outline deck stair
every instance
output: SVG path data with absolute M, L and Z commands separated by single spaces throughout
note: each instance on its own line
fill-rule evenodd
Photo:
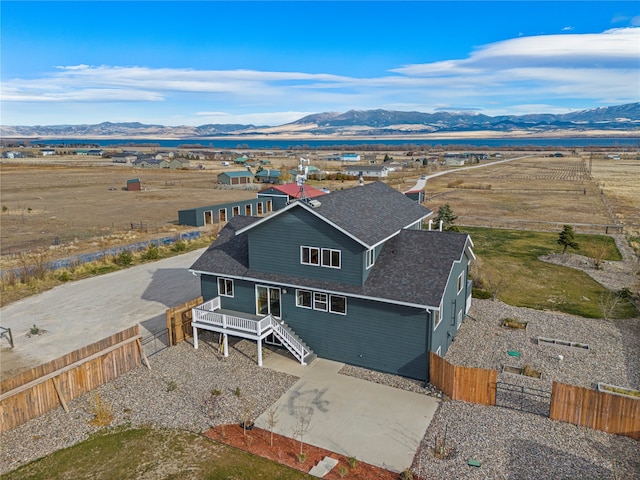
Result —
M 194 329 L 194 347 L 197 348 L 197 329 L 212 331 L 226 335 L 236 336 L 257 341 L 261 347 L 262 340 L 270 335 L 274 335 L 291 353 L 302 365 L 307 365 L 317 357 L 307 344 L 287 325 L 281 320 L 270 315 L 262 316 L 253 315 L 241 312 L 230 311 L 221 309 L 220 297 L 216 297 L 192 309 L 192 325 Z M 261 349 L 259 348 L 258 361 L 261 366 Z

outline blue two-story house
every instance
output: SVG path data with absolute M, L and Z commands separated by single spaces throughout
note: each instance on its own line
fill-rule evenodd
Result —
M 423 223 L 433 212 L 383 183 L 375 183 L 334 192 L 309 201 L 297 200 L 267 217 L 240 216 L 232 218 L 215 241 L 191 267 L 193 273 L 200 275 L 204 304 L 193 310 L 194 344 L 197 348 L 199 328 L 223 334 L 224 352 L 228 354 L 227 335 L 254 339 L 258 345 L 258 364 L 262 363 L 262 341 L 281 343 L 292 352 L 301 363 L 306 363 L 317 356 L 375 370 L 428 381 L 430 351 L 444 356 L 471 304 L 471 283 L 468 279 L 469 265 L 474 256 L 470 237 L 466 234 L 422 230 Z

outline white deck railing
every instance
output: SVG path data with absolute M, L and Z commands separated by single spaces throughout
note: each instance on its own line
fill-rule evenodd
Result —
M 271 319 L 270 325 L 273 330 L 273 332 L 283 343 L 292 354 L 302 363 L 303 363 L 306 356 L 311 352 L 285 327 L 276 320 L 272 318 Z
M 245 318 L 239 316 L 226 314 L 219 312 L 221 303 L 219 296 L 192 309 L 192 322 L 202 325 L 210 325 L 218 328 L 233 336 L 233 331 L 238 331 L 247 332 L 255 335 L 257 340 L 264 337 L 264 335 L 273 333 L 300 362 L 304 363 L 304 358 L 312 352 L 284 325 L 270 315 L 268 315 L 258 320 Z

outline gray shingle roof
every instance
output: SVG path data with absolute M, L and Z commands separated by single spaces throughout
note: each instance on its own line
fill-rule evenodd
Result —
M 400 192 L 382 182 L 374 182 L 363 186 L 333 192 L 320 198 L 321 205 L 315 209 L 317 213 L 368 245 L 373 246 L 404 228 L 431 214 L 430 210 L 410 199 Z
M 235 232 L 260 219 L 255 217 L 238 216 L 233 218 L 222 230 L 216 240 L 192 266 L 192 270 L 216 274 L 255 279 L 279 284 L 294 285 L 304 288 L 315 289 L 380 299 L 388 301 L 409 304 L 438 307 L 446 285 L 453 262 L 461 259 L 468 239 L 467 234 L 430 231 L 404 230 L 385 244 L 364 286 L 351 285 L 296 277 L 289 275 L 267 273 L 250 270 L 248 263 L 248 249 L 247 232 L 236 236 Z

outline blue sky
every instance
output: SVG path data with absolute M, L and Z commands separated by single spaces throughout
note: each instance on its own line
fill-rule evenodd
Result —
M 1 72 L 0 123 L 6 125 L 43 125 L 133 121 L 171 125 L 199 125 L 211 123 L 283 124 L 317 112 L 377 109 L 430 112 L 470 110 L 488 114 L 558 113 L 640 101 L 640 2 L 592 1 L 468 1 L 427 2 L 341 1 L 236 2 L 107 1 L 35 2 L 1 1 Z

